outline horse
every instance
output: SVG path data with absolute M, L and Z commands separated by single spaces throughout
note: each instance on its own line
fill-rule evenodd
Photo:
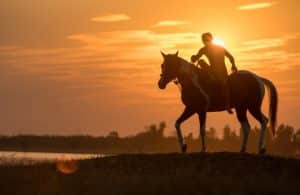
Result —
M 202 147 L 200 151 L 205 152 L 206 150 L 205 140 L 206 122 L 206 118 L 207 112 L 217 112 L 226 111 L 226 106 L 225 106 L 220 93 L 220 86 L 211 77 L 211 75 L 207 69 L 197 67 L 193 64 L 178 56 L 178 52 L 175 54 L 164 54 L 162 51 L 163 61 L 161 65 L 161 71 L 160 78 L 158 82 L 158 87 L 161 89 L 165 89 L 168 84 L 173 81 L 179 83 L 181 90 L 181 99 L 185 107 L 183 112 L 175 123 L 175 127 L 181 152 L 185 153 L 187 149 L 187 146 L 184 141 L 181 131 L 181 124 L 193 115 L 198 114 Z M 274 137 L 275 131 L 277 117 L 278 103 L 278 94 L 275 85 L 269 80 L 259 76 L 249 71 L 243 70 L 236 71 L 228 76 L 228 81 L 230 93 L 230 108 L 234 108 L 243 133 L 243 137 L 240 152 L 243 153 L 247 151 L 247 143 L 250 130 L 250 125 L 247 118 L 247 110 L 260 123 L 261 129 L 258 146 L 258 154 L 266 154 L 265 139 L 268 121 L 270 124 L 270 129 Z M 269 91 L 269 119 L 264 115 L 261 108 L 263 99 L 265 95 L 265 85 Z M 197 75 L 198 83 L 201 88 L 200 91 L 191 80 L 191 75 Z M 208 107 L 205 103 L 207 99 L 202 90 L 204 91 L 209 100 Z

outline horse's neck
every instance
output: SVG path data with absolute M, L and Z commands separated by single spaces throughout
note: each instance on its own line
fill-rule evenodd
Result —
M 193 70 L 194 66 L 194 65 L 185 60 L 181 58 L 180 59 L 179 61 L 180 65 L 180 71 L 184 73 L 186 73 Z
M 199 79 L 200 70 L 192 64 L 183 59 L 180 59 L 180 68 L 178 76 L 178 80 L 180 84 L 181 84 L 183 88 L 188 85 L 193 84 L 192 81 L 192 77 L 196 75 L 194 74 L 198 74 L 197 76 Z

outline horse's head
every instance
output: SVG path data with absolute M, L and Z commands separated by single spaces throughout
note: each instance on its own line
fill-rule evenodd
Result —
M 162 51 L 161 53 L 162 55 L 164 60 L 161 66 L 161 70 L 160 79 L 158 82 L 158 85 L 160 89 L 165 89 L 168 83 L 174 80 L 178 75 L 180 65 L 179 61 L 178 52 L 175 54 L 164 54 Z

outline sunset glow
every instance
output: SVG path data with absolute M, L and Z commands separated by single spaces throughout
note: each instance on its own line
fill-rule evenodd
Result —
M 161 21 L 154 25 L 153 27 L 168 27 L 177 26 L 189 24 L 189 22 L 184 21 L 168 20 L 164 20 L 166 21 Z
M 131 18 L 125 14 L 110 14 L 112 15 L 107 15 L 95 17 L 92 18 L 91 21 L 98 22 L 115 22 L 128 20 Z
M 223 47 L 225 47 L 225 42 L 219 38 L 214 37 L 216 38 L 213 39 L 213 43 L 217 45 L 219 45 Z
M 244 5 L 238 7 L 238 9 L 243 10 L 253 10 L 267 8 L 272 6 L 276 4 L 276 2 L 259 2 L 261 3 L 256 3 Z
M 82 134 L 105 135 L 112 130 L 117 130 L 122 136 L 139 132 L 148 124 L 166 121 L 168 134 L 174 133 L 174 122 L 183 109 L 177 85 L 170 84 L 164 92 L 158 89 L 157 82 L 160 77 L 160 66 L 163 60 L 160 51 L 167 53 L 174 53 L 179 49 L 179 56 L 188 60 L 202 48 L 201 34 L 209 31 L 216 37 L 214 43 L 225 47 L 235 58 L 238 69 L 251 71 L 258 75 L 269 78 L 278 88 L 280 100 L 279 107 L 278 123 L 284 122 L 300 128 L 300 78 L 300 32 L 298 2 L 290 0 L 284 1 L 258 1 L 244 2 L 231 0 L 225 1 L 186 1 L 174 0 L 170 2 L 155 0 L 136 1 L 130 0 L 101 1 L 97 0 L 82 1 L 60 0 L 45 0 L 41 3 L 30 1 L 11 0 L 9 1 L 0 1 L 0 22 L 1 26 L 0 37 L 0 128 L 3 134 Z M 207 127 L 223 128 L 227 123 L 238 131 L 239 125 L 236 118 L 224 113 L 209 113 Z M 185 123 L 185 133 L 192 132 L 198 136 L 197 117 Z M 229 73 L 231 65 L 226 61 Z M 267 113 L 266 106 L 263 111 Z

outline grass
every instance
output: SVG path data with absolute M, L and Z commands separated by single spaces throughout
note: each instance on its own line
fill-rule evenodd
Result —
M 199 194 L 300 194 L 300 160 L 267 156 L 261 156 L 252 154 L 224 153 L 207 153 L 201 154 L 197 153 L 187 154 L 141 154 L 123 155 L 101 158 L 77 161 L 38 164 L 34 165 L 0 166 L 0 194 L 43 195 L 70 195 L 101 194 L 109 195 L 112 194 L 137 194 L 141 195 L 154 194 L 172 195 Z

